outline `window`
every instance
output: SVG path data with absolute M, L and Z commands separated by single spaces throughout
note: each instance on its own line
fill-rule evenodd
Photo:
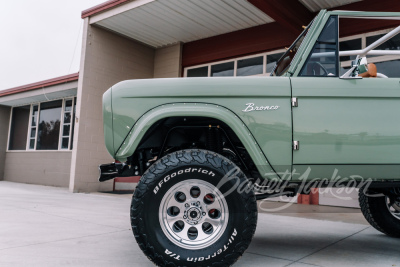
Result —
M 234 74 L 234 62 L 226 62 L 228 63 L 223 63 L 211 66 L 211 75 L 212 77 L 225 76 L 233 76 Z
M 300 76 L 312 76 L 316 77 L 331 76 L 338 76 L 338 31 L 337 16 L 331 16 L 317 40 L 307 60 L 300 73 Z
M 62 130 L 63 130 L 62 134 L 61 143 L 61 149 L 69 149 L 71 146 L 70 142 L 72 133 L 73 130 L 72 125 L 74 119 L 73 116 L 74 110 L 73 99 L 70 99 L 65 101 L 64 109 L 63 124 Z
M 72 121 L 72 127 L 70 141 L 70 148 L 71 150 L 73 149 L 73 145 L 74 129 L 75 120 L 76 104 L 76 96 L 73 100 L 74 102 L 73 106 Z
M 237 65 L 237 76 L 250 76 L 254 75 L 263 74 L 264 59 L 263 55 L 259 57 L 250 58 L 246 59 L 238 60 Z
M 38 116 L 38 105 L 34 105 L 32 106 L 31 119 L 31 123 L 30 128 L 31 126 L 29 137 L 29 149 L 35 149 L 35 142 L 37 135 Z
M 57 101 L 53 101 L 40 104 L 39 118 L 37 139 L 36 146 L 36 150 L 58 150 L 59 139 L 60 125 L 62 105 L 62 100 Z
M 9 143 L 8 150 L 25 150 L 27 142 L 27 135 L 29 123 L 30 110 L 31 106 L 23 106 L 19 107 L 14 107 L 11 114 L 12 118 L 10 128 Z
M 184 77 L 227 77 L 246 76 L 265 75 L 269 75 L 273 69 L 277 61 L 283 54 L 284 50 L 282 48 L 281 50 L 260 54 L 245 57 L 241 57 L 233 60 L 228 60 L 220 62 L 216 62 L 199 66 L 195 66 L 187 68 L 186 67 Z
M 9 150 L 65 150 L 72 149 L 72 144 L 74 124 L 75 108 L 75 98 L 69 98 L 67 99 L 45 102 L 28 106 L 18 107 L 14 107 L 12 111 L 9 144 Z
M 202 67 L 188 70 L 187 73 L 187 77 L 208 77 L 208 67 L 206 66 L 207 67 Z

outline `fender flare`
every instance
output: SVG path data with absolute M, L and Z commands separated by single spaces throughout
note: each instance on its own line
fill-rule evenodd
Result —
M 115 154 L 115 159 L 122 161 L 126 161 L 127 157 L 131 156 L 134 152 L 147 131 L 152 125 L 161 119 L 172 117 L 192 116 L 193 117 L 208 117 L 220 120 L 228 125 L 233 130 L 245 147 L 262 177 L 267 178 L 276 178 L 280 179 L 272 167 L 251 133 L 247 127 L 235 113 L 228 109 L 219 105 L 202 103 L 173 103 L 159 106 L 150 110 L 137 120 L 122 144 Z

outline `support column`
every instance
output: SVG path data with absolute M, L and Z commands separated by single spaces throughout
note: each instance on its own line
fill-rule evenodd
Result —
M 11 108 L 6 106 L 0 106 L 0 180 L 4 180 L 5 159 L 6 155 L 8 135 L 9 130 L 9 126 L 10 114 Z
M 85 18 L 81 60 L 78 88 L 75 127 L 72 158 L 71 164 L 70 191 L 77 192 L 109 191 L 113 190 L 113 181 L 98 183 L 98 164 L 113 162 L 113 158 L 108 153 L 104 144 L 102 113 L 102 96 L 105 91 L 118 82 L 129 79 L 153 78 L 154 66 L 154 49 L 129 39 L 89 24 L 89 19 Z
M 178 43 L 167 47 L 160 48 L 155 51 L 154 68 L 154 78 L 170 78 L 181 77 L 182 69 L 182 43 Z

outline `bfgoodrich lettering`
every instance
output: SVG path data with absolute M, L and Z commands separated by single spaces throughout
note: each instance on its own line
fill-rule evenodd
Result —
M 153 190 L 154 194 L 158 194 L 157 193 L 164 183 L 168 182 L 171 179 L 184 173 L 200 173 L 214 177 L 215 175 L 216 174 L 211 171 L 209 171 L 205 169 L 199 168 L 188 168 L 186 169 L 177 171 L 164 177 Z

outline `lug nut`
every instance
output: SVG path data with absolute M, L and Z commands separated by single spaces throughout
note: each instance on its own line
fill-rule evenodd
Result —
M 203 211 L 202 216 L 205 216 L 207 214 L 204 212 Z
M 185 207 L 188 208 L 189 206 L 188 202 L 187 204 L 186 202 Z
M 196 203 L 197 206 L 201 204 L 200 203 L 199 201 L 197 202 Z
M 187 219 L 187 216 L 185 215 L 182 217 L 185 219 Z

